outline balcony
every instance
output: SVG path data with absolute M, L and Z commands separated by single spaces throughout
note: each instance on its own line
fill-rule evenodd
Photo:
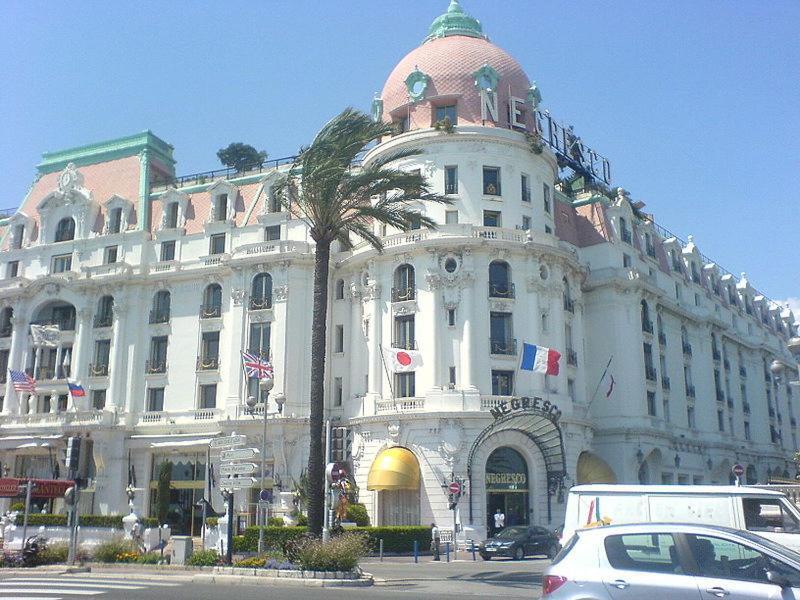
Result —
M 645 365 L 645 376 L 648 381 L 656 381 L 657 375 L 655 367 L 651 365 Z
M 89 363 L 88 369 L 89 377 L 103 377 L 108 376 L 109 372 L 109 365 L 101 363 Z
M 667 339 L 666 335 L 663 331 L 658 333 L 658 338 L 659 344 L 664 347 L 667 343 Z
M 714 361 L 719 362 L 721 359 L 721 355 L 719 351 L 715 349 L 713 350 L 712 351 L 712 357 Z
M 577 366 L 578 359 L 576 350 L 569 348 L 566 350 L 567 358 L 567 364 L 571 366 Z
M 158 361 L 148 360 L 145 364 L 145 374 L 153 374 L 166 373 L 166 361 Z
M 398 341 L 393 339 L 392 344 L 392 348 L 408 350 L 418 350 L 418 345 L 416 340 L 402 340 Z
M 170 311 L 161 309 L 155 309 L 150 311 L 149 322 L 151 324 L 167 323 L 170 319 Z
M 222 308 L 220 304 L 213 303 L 211 304 L 201 304 L 199 312 L 199 317 L 202 319 L 217 318 L 221 317 L 221 308 Z
M 724 392 L 720 389 L 716 389 L 716 400 L 719 402 L 725 402 L 725 396 Z
M 724 368 L 726 371 L 730 371 L 731 367 L 730 362 L 728 358 L 724 358 L 723 360 L 723 364 Z
M 747 377 L 747 371 L 745 367 L 741 366 L 739 368 L 739 373 L 740 377 L 745 378 Z
M 696 397 L 695 388 L 693 385 L 686 385 L 685 389 L 686 393 L 687 398 L 694 398 Z
M 744 414 L 748 414 L 749 415 L 751 411 L 749 403 L 745 402 L 743 402 L 743 410 Z
M 671 389 L 670 380 L 671 379 L 667 376 L 662 376 L 661 381 L 661 386 L 663 390 L 668 391 Z
M 682 345 L 683 354 L 687 356 L 692 356 L 692 348 L 691 344 L 687 342 L 683 342 Z
M 249 310 L 266 310 L 272 308 L 272 296 L 270 295 L 268 296 L 254 296 L 250 298 L 249 303 Z
M 415 299 L 415 291 L 416 291 L 414 287 L 393 287 L 391 291 L 391 302 L 401 302 Z
M 654 331 L 653 324 L 652 320 L 643 320 L 642 323 L 642 331 L 644 332 L 652 335 Z
M 490 339 L 490 354 L 497 355 L 505 355 L 514 356 L 517 352 L 517 339 L 511 339 L 504 340 L 494 339 Z
M 113 314 L 110 313 L 106 314 L 101 313 L 94 316 L 93 322 L 93 328 L 102 328 L 111 327 L 113 323 Z
M 196 363 L 196 371 L 208 371 L 215 370 L 219 369 L 219 356 L 208 356 L 206 357 L 198 357 Z
M 507 298 L 511 299 L 515 298 L 515 288 L 513 283 L 499 283 L 489 282 L 489 298 Z
M 565 297 L 563 300 L 563 306 L 565 311 L 569 312 L 574 314 L 575 310 L 575 308 L 574 301 L 570 298 Z

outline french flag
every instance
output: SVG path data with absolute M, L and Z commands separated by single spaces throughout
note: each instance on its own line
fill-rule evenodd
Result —
M 522 359 L 520 369 L 548 375 L 559 375 L 559 361 L 561 357 L 560 353 L 554 349 L 526 343 L 523 343 L 523 348 Z

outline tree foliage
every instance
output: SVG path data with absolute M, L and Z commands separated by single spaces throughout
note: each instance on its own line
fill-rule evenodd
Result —
M 258 151 L 253 146 L 239 142 L 229 144 L 226 148 L 218 150 L 217 155 L 221 163 L 226 166 L 234 168 L 240 172 L 250 168 L 261 167 L 267 159 L 268 155 L 265 151 Z

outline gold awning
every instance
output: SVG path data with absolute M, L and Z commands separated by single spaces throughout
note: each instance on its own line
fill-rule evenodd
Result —
M 617 483 L 617 478 L 612 468 L 600 457 L 590 452 L 584 452 L 581 453 L 578 459 L 576 471 L 577 484 L 596 483 L 603 483 L 612 484 Z
M 394 490 L 419 490 L 420 476 L 419 464 L 414 454 L 408 449 L 401 447 L 393 447 L 382 450 L 375 459 L 368 474 L 367 489 L 379 491 Z

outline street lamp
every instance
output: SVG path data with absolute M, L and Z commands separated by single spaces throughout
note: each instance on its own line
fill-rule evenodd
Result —
M 270 377 L 264 377 L 259 380 L 259 387 L 262 393 L 263 403 L 263 427 L 261 453 L 261 477 L 259 495 L 259 505 L 262 499 L 262 493 L 264 489 L 266 456 L 267 418 L 267 411 L 269 392 L 274 388 L 274 378 Z M 259 532 L 258 552 L 263 554 L 264 548 L 264 527 L 267 522 L 263 522 Z M 254 396 L 249 396 L 247 400 L 247 405 L 251 410 L 255 408 L 256 400 Z

